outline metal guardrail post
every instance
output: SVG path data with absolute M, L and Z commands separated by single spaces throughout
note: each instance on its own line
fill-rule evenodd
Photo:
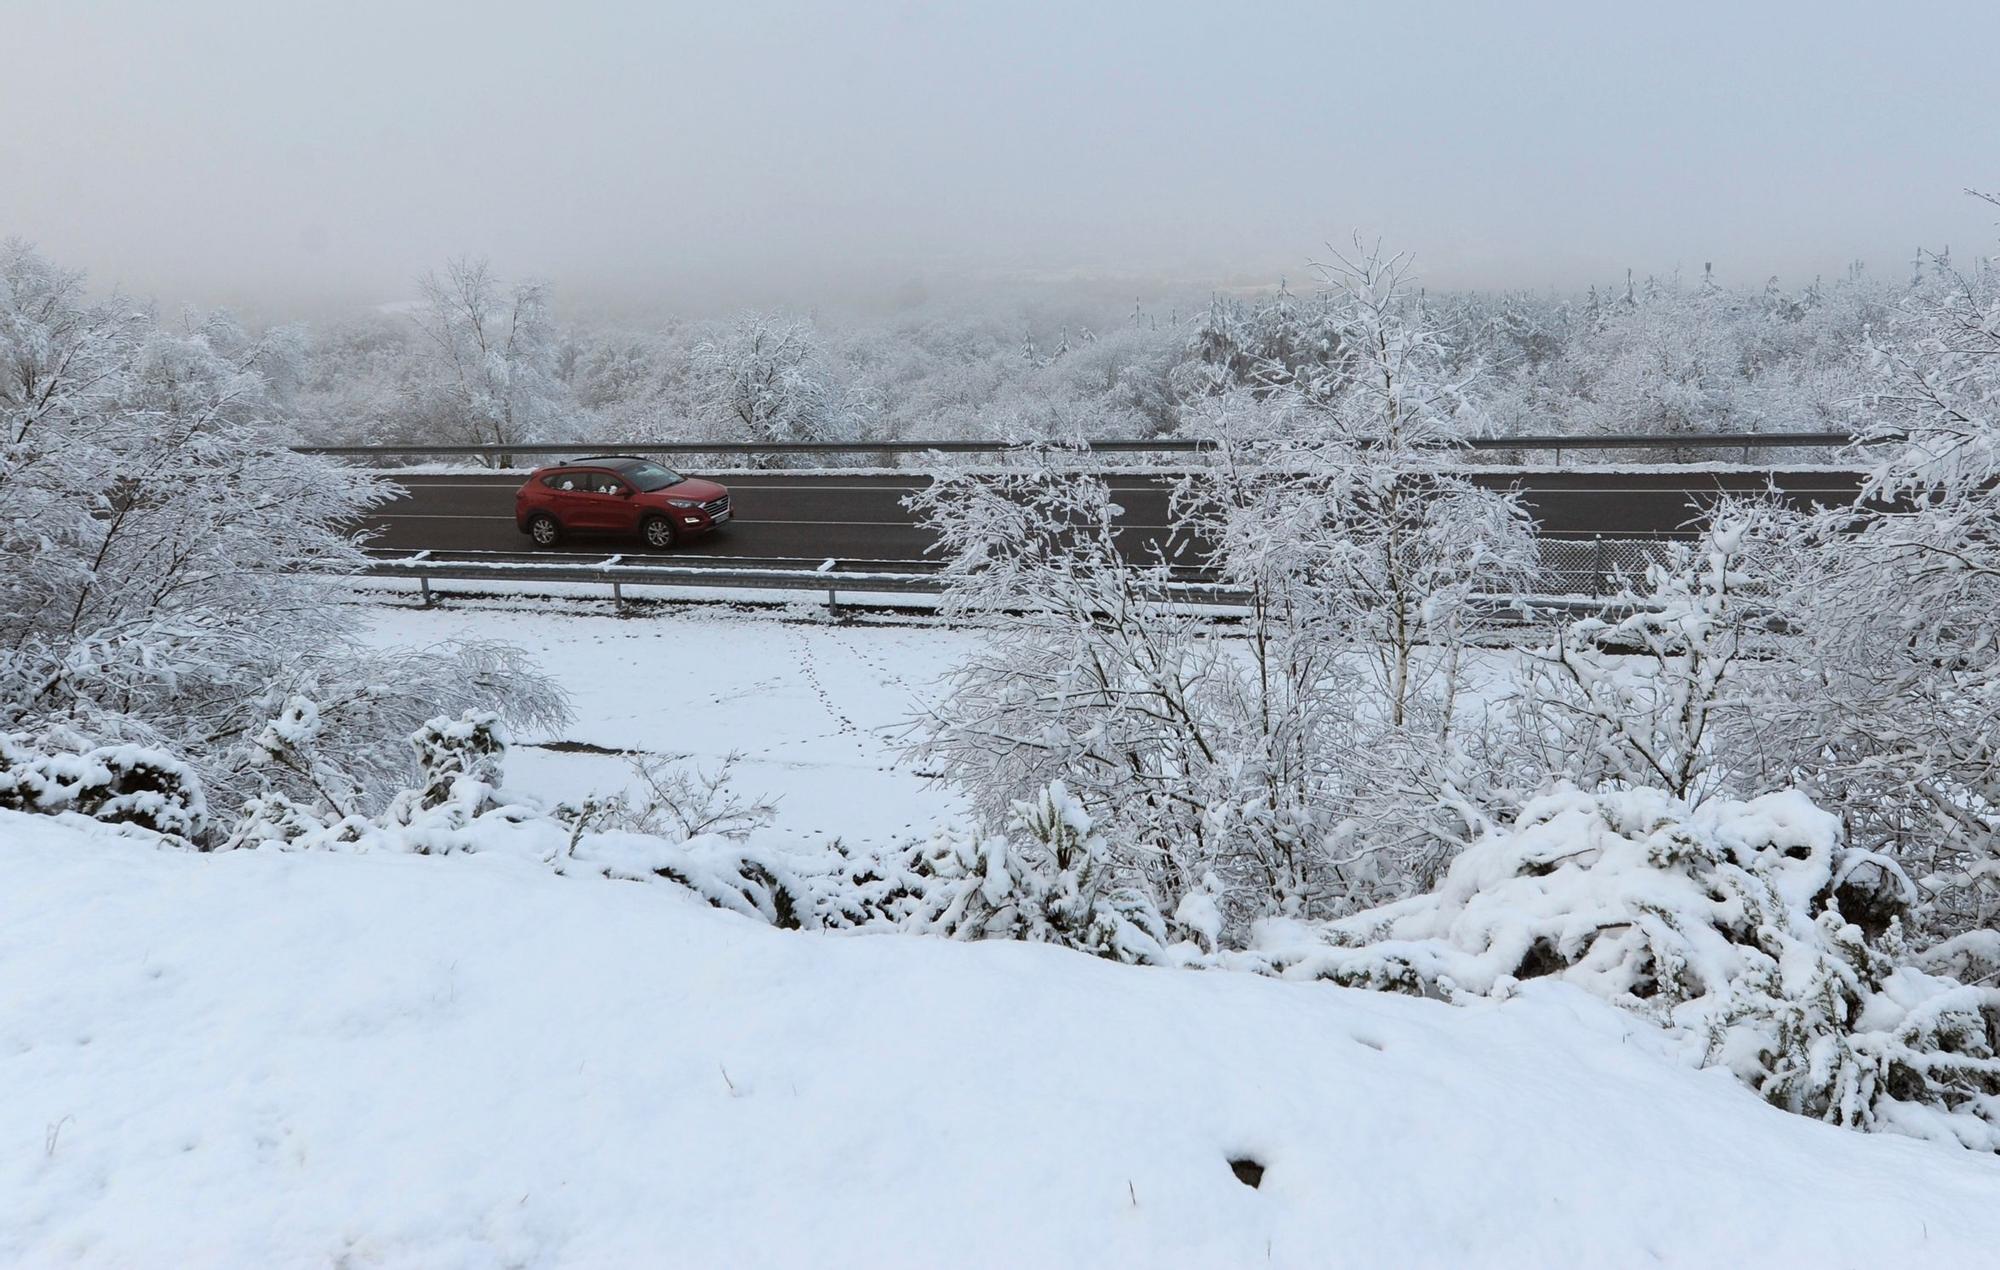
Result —
M 427 609 L 433 607 L 433 599 L 429 578 L 423 575 L 419 575 L 422 600 L 422 607 Z

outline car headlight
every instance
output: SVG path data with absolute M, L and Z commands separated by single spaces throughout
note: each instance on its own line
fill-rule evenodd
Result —
M 668 499 L 669 505 L 679 508 L 691 509 L 699 506 L 700 504 L 694 501 L 674 499 Z

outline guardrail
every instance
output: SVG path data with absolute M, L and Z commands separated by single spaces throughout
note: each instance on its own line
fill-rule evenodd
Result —
M 781 456 L 786 455 L 970 453 L 1011 453 L 1072 444 L 1047 441 L 936 439 L 883 441 L 762 443 L 710 441 L 660 442 L 577 441 L 466 445 L 440 444 L 293 447 L 297 452 L 346 457 L 379 457 L 416 456 L 507 458 L 517 455 L 561 455 L 622 454 L 652 456 L 716 454 Z M 1857 438 L 1844 432 L 1763 432 L 1755 433 L 1548 435 L 1472 438 L 1466 444 L 1472 451 L 1553 452 L 1559 462 L 1562 451 L 1657 450 L 1741 450 L 1746 455 L 1755 450 L 1803 448 L 1835 449 L 1857 444 Z M 1088 453 L 1199 453 L 1215 450 L 1214 442 L 1196 439 L 1157 438 L 1078 441 L 1071 447 Z
M 627 604 L 626 586 L 642 586 L 721 590 L 767 590 L 824 593 L 827 610 L 838 612 L 841 595 L 941 595 L 945 586 L 935 564 L 910 561 L 895 569 L 872 567 L 875 563 L 828 559 L 815 567 L 693 565 L 629 562 L 623 553 L 588 562 L 571 562 L 524 554 L 472 559 L 471 553 L 414 552 L 405 554 L 373 549 L 364 577 L 416 580 L 424 608 L 434 607 L 441 593 L 432 588 L 433 581 L 568 583 L 608 585 L 614 604 Z M 1526 599 L 1534 608 L 1586 611 L 1600 610 L 1607 583 L 1619 573 L 1639 574 L 1660 543 L 1595 540 L 1577 545 L 1592 553 L 1587 560 L 1546 559 L 1543 579 L 1559 588 L 1566 581 L 1587 584 L 1570 594 L 1485 597 L 1494 612 L 1506 611 Z M 1158 598 L 1178 603 L 1230 606 L 1247 603 L 1247 594 L 1213 579 L 1213 570 L 1199 566 L 1181 569 L 1182 577 L 1165 583 Z
M 934 573 L 921 570 L 842 570 L 834 559 L 814 568 L 753 566 L 729 567 L 627 563 L 625 555 L 614 555 L 598 561 L 573 563 L 545 558 L 453 559 L 428 551 L 394 555 L 374 550 L 364 576 L 381 578 L 402 577 L 417 581 L 425 608 L 437 603 L 432 581 L 541 582 L 608 584 L 615 603 L 624 604 L 626 586 L 656 586 L 710 589 L 744 589 L 825 592 L 828 609 L 838 609 L 840 590 L 876 594 L 938 594 L 942 588 Z

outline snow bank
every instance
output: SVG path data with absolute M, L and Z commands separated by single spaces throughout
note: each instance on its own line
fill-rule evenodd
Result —
M 1495 826 L 1454 859 L 1436 890 L 1316 926 L 1269 920 L 1257 930 L 1256 951 L 1228 958 L 1259 970 L 1455 1000 L 1510 996 L 1531 978 L 1551 977 L 1651 1018 L 1687 1040 L 1690 1060 L 1729 1069 L 1777 1106 L 1851 1127 L 1894 1131 L 1985 1151 L 2000 1151 L 2000 989 L 1928 973 L 1914 962 L 1901 922 L 1915 889 L 1892 860 L 1842 845 L 1840 821 L 1795 791 L 1690 806 L 1655 789 L 1583 791 L 1562 785 L 1525 805 L 1510 825 Z
M 527 856 L 160 851 L 41 817 L 0 813 L 0 1180 L 0 1264 L 305 1266 L 968 1265 L 1298 1266 L 1976 1264 L 2000 1241 L 2000 1160 L 1833 1128 L 1769 1108 L 1727 1076 L 1686 1071 L 1650 1026 L 1561 983 L 1528 983 L 1513 1001 L 1464 1006 L 1251 976 L 1133 968 L 1041 945 L 782 933 L 667 888 L 557 875 Z M 1267 1166 L 1259 1190 L 1235 1180 L 1232 1155 Z

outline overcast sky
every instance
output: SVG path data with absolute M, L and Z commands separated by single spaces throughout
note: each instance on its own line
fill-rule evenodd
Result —
M 0 0 L 7 64 L 0 82 L 0 234 L 34 239 L 59 260 L 146 297 L 305 312 L 408 296 L 412 276 L 456 253 L 486 254 L 504 276 L 543 275 L 563 294 L 688 312 L 883 297 L 982 273 L 1158 277 L 1221 283 L 1299 274 L 1324 243 L 1361 229 L 1413 252 L 1433 285 L 1565 287 L 1711 262 L 1729 282 L 1802 281 L 1857 258 L 1899 272 L 1918 244 L 1986 251 L 2000 235 L 1963 187 L 2000 187 L 2000 4 L 1726 3 L 1243 4 L 1203 0 L 1052 3 L 546 3 L 113 3 Z

